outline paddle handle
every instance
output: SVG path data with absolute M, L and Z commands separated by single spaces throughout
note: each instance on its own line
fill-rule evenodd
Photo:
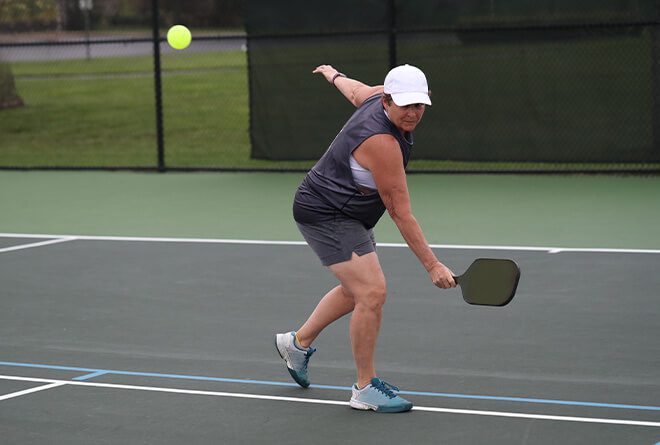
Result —
M 458 284 L 460 284 L 460 281 L 463 276 L 464 275 L 457 276 L 453 276 L 452 274 L 454 281 Z

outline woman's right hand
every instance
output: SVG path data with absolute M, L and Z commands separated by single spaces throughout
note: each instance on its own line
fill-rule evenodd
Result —
M 442 263 L 438 262 L 433 266 L 429 272 L 429 276 L 432 282 L 438 287 L 445 289 L 456 287 L 456 281 L 455 283 L 453 272 Z

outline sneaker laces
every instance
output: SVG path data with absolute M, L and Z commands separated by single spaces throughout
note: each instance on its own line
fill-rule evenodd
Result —
M 398 388 L 385 382 L 379 379 L 375 384 L 372 380 L 372 387 L 373 387 L 384 394 L 391 399 L 397 397 L 397 394 L 393 391 L 398 391 Z
M 399 392 L 400 391 L 399 387 L 392 385 L 387 382 L 381 380 L 381 382 L 383 385 L 384 386 L 391 391 L 395 392 Z
M 305 355 L 303 366 L 304 369 L 306 369 L 310 358 L 312 355 L 316 350 L 315 348 L 309 347 L 306 352 Z

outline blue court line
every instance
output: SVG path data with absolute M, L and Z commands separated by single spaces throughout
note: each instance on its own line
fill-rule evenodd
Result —
M 115 370 L 110 370 L 52 365 L 0 361 L 0 366 L 6 366 L 30 368 L 84 372 L 88 373 L 71 379 L 74 380 L 85 380 L 107 374 L 117 375 L 162 378 L 216 382 L 274 386 L 283 387 L 299 387 L 296 383 L 270 381 L 225 378 L 175 374 L 169 374 L 145 372 L 138 372 Z M 511 402 L 575 406 L 648 411 L 660 411 L 660 406 L 653 406 L 622 404 L 617 404 L 549 399 L 543 399 L 515 397 L 474 395 L 432 392 L 408 391 L 399 391 L 403 395 L 412 395 L 434 397 Z M 349 391 L 350 387 L 326 385 L 310 385 L 310 388 Z
M 108 372 L 99 370 L 99 371 L 94 372 L 73 378 L 72 380 L 81 381 L 87 380 L 93 378 L 103 375 L 108 374 L 106 373 Z

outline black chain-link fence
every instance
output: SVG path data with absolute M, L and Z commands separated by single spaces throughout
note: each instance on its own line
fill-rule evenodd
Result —
M 70 14 L 66 21 L 71 29 L 59 29 L 55 20 L 60 14 L 36 14 L 31 21 L 25 18 L 29 11 L 14 7 L 12 22 L 5 4 L 0 4 L 0 85 L 6 85 L 7 92 L 0 99 L 0 167 L 128 168 L 149 169 L 227 167 L 249 161 L 248 111 L 245 37 L 241 21 L 233 27 L 212 26 L 204 12 L 211 2 L 199 0 L 186 3 L 147 0 L 132 2 L 132 6 L 104 20 L 101 16 L 108 2 L 94 1 L 89 20 L 81 20 L 78 2 L 65 2 Z M 187 25 L 193 32 L 192 44 L 183 51 L 174 51 L 165 40 L 166 30 L 179 22 Z
M 154 44 L 151 38 L 97 38 L 88 43 L 76 39 L 49 43 L 0 44 L 0 56 L 13 76 L 15 91 L 25 106 L 0 110 L 0 165 L 5 166 L 179 167 L 198 166 L 222 166 L 227 152 L 248 152 L 248 131 L 247 88 L 244 37 L 211 36 L 201 37 L 197 36 L 189 48 L 177 54 L 164 42 L 159 42 L 161 57 L 162 110 L 157 110 L 154 65 Z M 158 146 L 157 111 L 163 114 L 164 156 L 159 164 Z
M 320 156 L 352 111 L 350 104 L 311 70 L 325 62 L 368 84 L 381 84 L 389 67 L 406 62 L 422 67 L 430 81 L 433 102 L 418 129 L 411 170 L 437 171 L 660 171 L 660 57 L 658 7 L 654 1 L 632 0 L 539 1 L 371 0 L 302 1 L 230 0 L 136 0 L 128 3 L 117 0 L 6 0 L 0 3 L 0 168 L 256 169 L 305 170 Z M 173 51 L 164 40 L 165 32 L 173 24 L 186 24 L 193 32 L 193 43 L 184 51 Z M 243 15 L 248 37 L 243 33 Z
M 657 4 L 649 1 L 606 1 L 576 2 L 547 0 L 538 2 L 508 1 L 436 2 L 424 1 L 316 2 L 312 9 L 303 0 L 293 0 L 276 5 L 266 0 L 255 0 L 248 2 L 247 23 L 249 52 L 252 155 L 263 159 L 315 159 L 320 156 L 352 110 L 338 93 L 310 73 L 312 67 L 325 62 L 354 78 L 371 85 L 382 84 L 386 72 L 396 64 L 409 63 L 422 68 L 428 77 L 433 101 L 417 131 L 413 158 L 433 161 L 443 169 L 557 171 L 579 170 L 602 171 L 660 169 L 660 85 Z M 267 104 L 287 104 L 274 110 Z

